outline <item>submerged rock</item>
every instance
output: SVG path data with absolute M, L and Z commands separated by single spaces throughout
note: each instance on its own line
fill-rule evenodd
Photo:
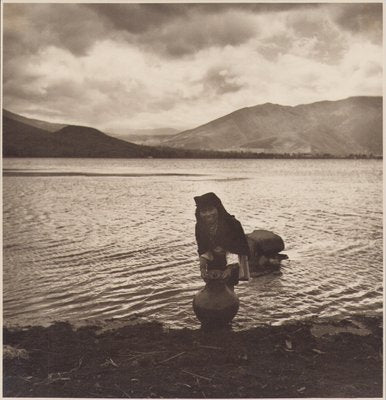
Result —
M 283 239 L 278 235 L 270 231 L 264 230 L 254 230 L 253 232 L 246 235 L 250 251 L 249 263 L 250 271 L 252 276 L 257 276 L 261 274 L 280 271 L 281 266 L 281 260 L 289 258 L 284 254 L 279 254 L 285 247 Z

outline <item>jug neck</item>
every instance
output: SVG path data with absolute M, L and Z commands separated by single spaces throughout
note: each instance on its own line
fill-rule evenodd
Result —
M 213 280 L 209 280 L 206 284 L 206 287 L 211 290 L 224 290 L 227 286 L 224 280 L 222 279 L 211 279 Z

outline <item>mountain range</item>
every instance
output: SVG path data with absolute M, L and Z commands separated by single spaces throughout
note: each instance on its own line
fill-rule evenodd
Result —
M 52 131 L 53 127 L 49 122 L 45 127 L 52 130 L 41 129 L 37 126 L 43 126 L 44 121 L 32 120 L 4 110 L 2 130 L 3 142 L 3 157 L 59 157 L 100 158 L 224 158 L 245 156 L 236 153 L 232 154 L 219 152 L 148 146 L 131 143 L 110 136 L 96 129 L 87 126 L 65 125 L 56 131 Z M 30 125 L 28 121 L 33 121 L 34 125 Z
M 135 144 L 109 135 L 91 127 L 59 124 L 24 117 L 3 109 L 3 156 L 8 157 L 115 157 L 123 158 L 144 157 L 209 158 L 230 157 L 255 158 L 256 153 L 262 153 L 266 155 L 299 154 L 307 154 L 313 156 L 328 154 L 339 157 L 354 155 L 382 155 L 382 97 L 352 97 L 344 100 L 334 101 L 325 101 L 291 107 L 268 103 L 241 109 L 193 129 L 170 136 L 170 128 L 158 132 L 155 136 L 150 129 L 149 142 L 152 146 Z M 142 137 L 146 138 L 143 131 L 136 134 Z M 228 154 L 222 152 L 233 152 Z
M 382 97 L 351 97 L 346 99 L 337 101 L 325 101 L 295 106 L 285 106 L 268 103 L 251 107 L 243 108 L 193 129 L 184 131 L 163 141 L 163 145 L 182 148 L 234 151 L 245 151 L 271 153 L 292 153 L 327 154 L 339 156 L 345 156 L 351 154 L 369 154 L 378 155 L 382 154 Z

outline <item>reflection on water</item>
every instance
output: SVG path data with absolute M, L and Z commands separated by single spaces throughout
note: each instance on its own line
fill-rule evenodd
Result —
M 6 324 L 38 324 L 56 320 L 83 321 L 114 318 L 125 319 L 137 314 L 162 321 L 174 326 L 198 326 L 191 305 L 193 295 L 203 284 L 199 276 L 194 234 L 194 196 L 213 190 L 222 199 L 226 208 L 242 222 L 246 232 L 256 229 L 269 229 L 282 236 L 286 244 L 286 252 L 291 259 L 282 276 L 263 276 L 239 285 L 236 289 L 241 301 L 240 309 L 234 323 L 236 327 L 245 328 L 261 323 L 277 323 L 314 316 L 348 315 L 359 312 L 382 313 L 382 162 L 373 160 L 206 160 L 6 159 L 4 163 L 3 196 L 3 264 L 4 320 Z

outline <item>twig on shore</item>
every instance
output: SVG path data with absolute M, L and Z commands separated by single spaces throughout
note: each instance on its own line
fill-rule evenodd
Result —
M 210 349 L 220 350 L 224 349 L 221 347 L 214 346 L 202 345 L 198 345 L 198 347 Z
M 192 389 L 192 388 L 189 384 L 177 382 L 176 385 L 180 385 L 186 387 L 190 389 Z
M 326 353 L 318 349 L 314 348 L 311 350 L 319 355 L 324 354 Z
M 78 365 L 70 370 L 68 371 L 59 372 L 53 373 L 49 373 L 47 377 L 41 381 L 37 382 L 34 383 L 34 386 L 44 384 L 48 385 L 57 381 L 67 381 L 71 380 L 71 379 L 70 375 L 75 372 L 79 370 L 82 365 L 83 361 L 83 357 L 81 357 L 78 361 Z
M 133 351 L 133 353 L 144 354 L 154 354 L 163 352 L 167 352 L 167 350 L 160 350 L 156 351 L 145 352 L 137 351 Z
M 104 363 L 101 364 L 101 366 L 107 366 L 111 365 L 118 368 L 120 366 L 116 364 L 112 358 L 108 357 L 110 358 L 106 358 Z
M 32 380 L 33 376 L 29 376 L 25 377 L 17 375 L 19 376 L 17 377 L 29 383 L 31 383 L 31 378 Z
M 179 353 L 173 356 L 161 361 L 156 364 L 159 364 L 164 363 L 180 356 L 186 353 L 185 351 L 180 353 Z
M 191 372 L 184 370 L 180 370 L 183 372 L 192 376 L 209 381 L 209 382 L 212 381 L 212 378 L 205 377 Z

